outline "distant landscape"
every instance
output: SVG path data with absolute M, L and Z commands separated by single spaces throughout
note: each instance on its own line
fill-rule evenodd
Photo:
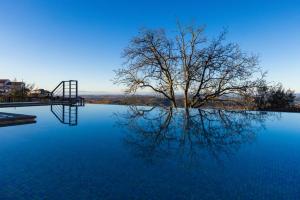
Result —
M 157 0 L 110 0 L 0 0 L 0 200 L 135 200 L 236 200 L 300 200 L 300 15 L 300 0 L 264 0 L 230 0 L 189 0 L 185 1 Z
M 152 95 L 123 95 L 119 94 L 115 95 L 100 94 L 98 95 L 82 95 L 82 97 L 84 97 L 86 101 L 86 103 L 97 104 L 103 104 L 124 105 L 130 105 L 149 106 L 169 106 L 170 102 L 163 98 L 158 96 Z M 299 108 L 299 110 L 293 110 L 299 113 L 300 109 L 300 94 L 298 93 L 294 95 L 296 95 L 295 102 L 294 100 L 295 107 Z M 179 104 L 180 106 L 178 107 L 183 107 L 183 97 L 182 97 Z M 240 110 L 240 107 L 232 106 L 231 105 L 230 108 L 239 108 Z M 252 106 L 252 110 L 255 110 L 254 106 L 253 108 Z M 227 108 L 229 108 L 229 107 L 228 105 Z

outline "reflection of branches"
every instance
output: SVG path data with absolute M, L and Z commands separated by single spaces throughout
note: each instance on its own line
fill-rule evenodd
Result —
M 118 114 L 119 119 L 119 123 L 122 127 L 126 127 L 130 132 L 135 134 L 128 134 L 125 140 L 126 144 L 130 144 L 131 146 L 135 147 L 137 156 L 140 156 L 151 159 L 156 157 L 160 157 L 169 153 L 165 147 L 174 139 L 176 139 L 175 135 L 170 134 L 173 129 L 173 122 L 172 124 L 173 117 L 173 113 L 172 108 L 162 108 L 158 109 L 153 107 L 152 108 L 138 107 L 133 106 L 128 108 L 128 112 L 124 114 Z
M 204 147 L 206 151 L 207 151 L 217 159 L 222 153 L 228 155 L 229 155 L 238 149 L 241 145 L 241 144 L 253 141 L 259 128 L 263 126 L 264 121 L 267 117 L 267 113 L 258 113 L 242 111 L 234 111 L 212 110 L 202 110 L 193 110 L 190 112 L 188 111 L 184 113 L 186 121 L 185 122 L 184 127 L 186 127 L 182 141 L 187 143 L 192 146 L 199 147 Z
M 212 156 L 218 160 L 224 155 L 228 156 L 237 151 L 242 144 L 250 142 L 254 140 L 259 129 L 264 127 L 264 122 L 271 113 L 261 112 L 235 111 L 193 109 L 189 110 L 179 110 L 173 111 L 172 108 L 157 108 L 135 107 L 129 107 L 128 113 L 122 114 L 118 114 L 119 125 L 127 128 L 128 132 L 125 139 L 125 143 L 130 146 L 136 155 L 151 161 L 162 158 L 167 158 L 170 156 L 175 156 L 180 159 L 180 162 L 184 164 L 186 163 L 193 164 L 201 158 L 203 159 L 207 156 Z

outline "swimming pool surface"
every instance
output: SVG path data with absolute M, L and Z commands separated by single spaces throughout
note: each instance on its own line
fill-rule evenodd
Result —
M 97 199 L 300 199 L 300 114 L 288 113 L 247 112 L 208 110 L 192 110 L 188 112 L 180 109 L 176 110 L 146 107 L 134 107 L 110 105 L 87 105 L 83 107 L 73 108 L 59 106 L 51 107 L 0 108 L 0 112 L 8 112 L 32 115 L 37 115 L 36 123 L 24 125 L 4 127 L 0 128 L 0 199 L 14 200 L 23 199 L 33 200 L 38 199 L 86 199 L 90 200 Z

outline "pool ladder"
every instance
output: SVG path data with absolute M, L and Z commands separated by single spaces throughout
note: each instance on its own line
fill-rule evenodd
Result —
M 58 120 L 63 124 L 67 124 L 70 126 L 76 126 L 78 123 L 78 106 L 76 105 L 51 105 L 51 111 Z
M 54 103 L 61 102 L 62 104 L 66 104 L 75 105 L 84 106 L 84 98 L 78 96 L 78 81 L 76 80 L 70 80 L 68 81 L 61 81 L 55 88 L 51 93 L 51 101 Z

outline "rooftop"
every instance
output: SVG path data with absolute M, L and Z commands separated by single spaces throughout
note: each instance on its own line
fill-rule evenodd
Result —
M 0 79 L 0 83 L 4 83 L 11 80 L 7 79 Z

